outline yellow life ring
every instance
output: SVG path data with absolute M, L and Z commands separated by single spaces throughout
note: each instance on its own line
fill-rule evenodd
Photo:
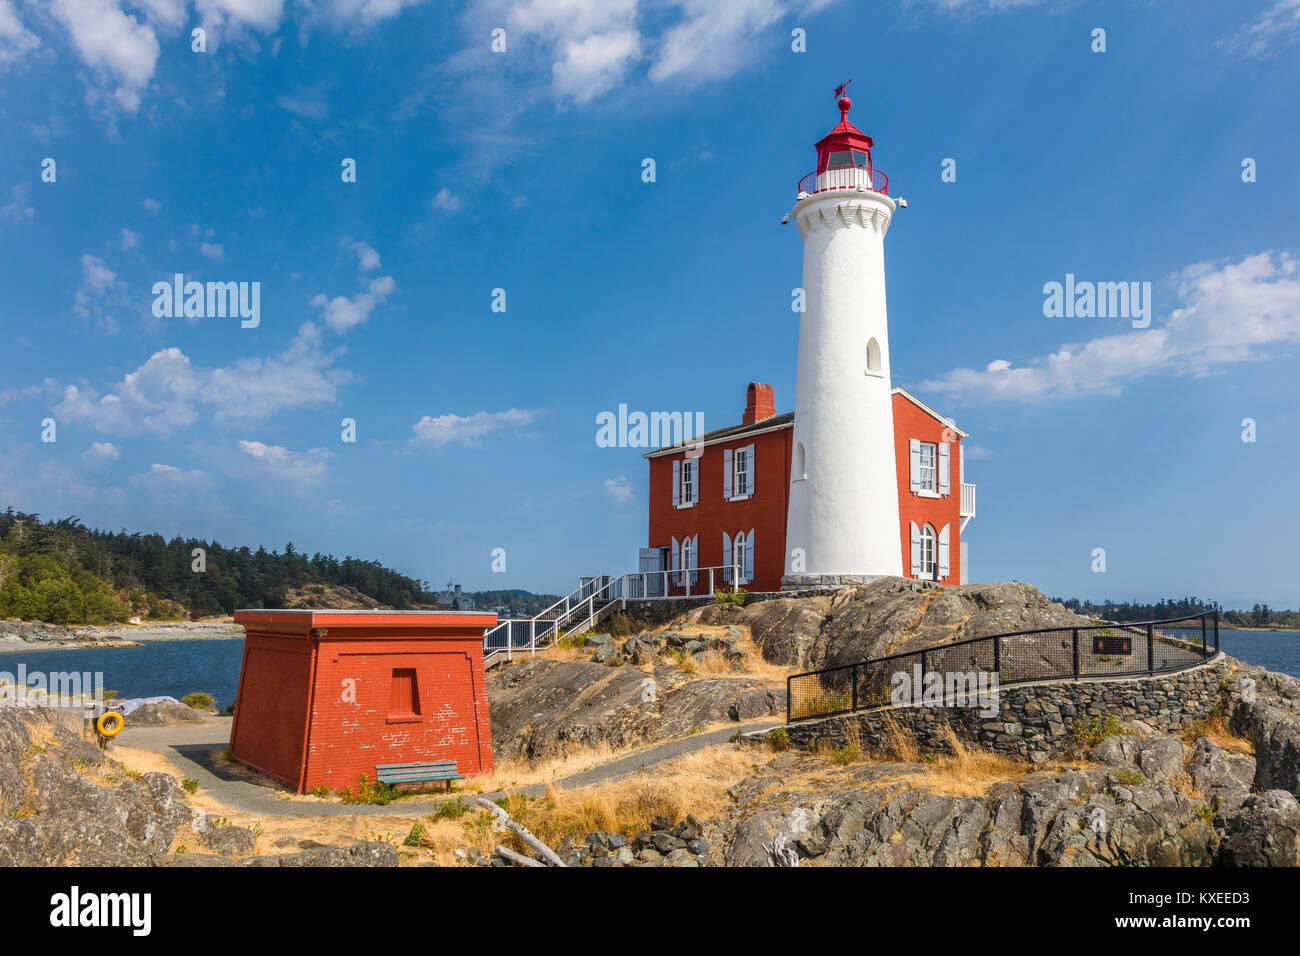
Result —
M 95 726 L 98 733 L 105 738 L 111 738 L 115 736 L 123 729 L 125 721 L 123 714 L 117 711 L 107 711 L 96 720 Z M 111 728 L 105 724 L 112 724 Z

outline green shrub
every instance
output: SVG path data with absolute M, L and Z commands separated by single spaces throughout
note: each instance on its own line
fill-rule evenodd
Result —
M 199 780 L 192 778 L 184 778 L 181 785 L 183 790 L 190 794 L 196 793 L 199 786 Z
M 216 700 L 210 695 L 204 692 L 194 692 L 181 697 L 181 703 L 192 708 L 202 710 L 211 710 Z
M 359 785 L 355 790 L 350 786 L 339 792 L 342 802 L 350 804 L 362 804 L 387 805 L 399 796 L 399 792 L 394 785 L 379 782 L 371 783 L 367 774 L 363 772 L 360 776 Z
M 785 727 L 777 727 L 768 732 L 767 739 L 769 744 L 775 751 L 785 751 L 790 749 L 791 744 L 788 732 Z
M 457 819 L 462 817 L 469 811 L 469 807 L 465 804 L 458 800 L 446 800 L 439 804 L 432 815 L 432 820 Z
M 738 588 L 733 591 L 729 591 L 719 588 L 714 591 L 715 603 L 720 604 L 733 603 L 742 607 L 745 605 L 747 598 L 747 591 L 743 588 Z
M 1128 732 L 1114 715 L 1097 715 L 1087 722 L 1075 720 L 1071 733 L 1077 741 L 1088 746 L 1094 746 L 1110 736 L 1124 735 Z
M 405 846 L 416 847 L 420 846 L 422 842 L 425 830 L 424 825 L 417 821 L 412 826 L 406 837 L 404 838 L 403 843 Z

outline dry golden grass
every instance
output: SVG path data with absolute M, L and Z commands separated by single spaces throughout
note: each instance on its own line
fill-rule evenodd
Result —
M 917 762 L 920 758 L 920 752 L 913 734 L 909 729 L 905 729 L 893 714 L 886 713 L 882 717 L 882 721 L 884 744 L 884 752 L 894 759 L 903 762 Z
M 528 798 L 516 793 L 505 797 L 504 806 L 511 816 L 552 847 L 568 836 L 580 837 L 598 828 L 632 834 L 649 827 L 654 816 L 664 815 L 678 821 L 690 813 L 707 820 L 731 803 L 726 790 L 753 772 L 753 755 L 728 743 L 691 752 L 647 771 L 591 787 L 567 791 L 550 785 L 544 798 Z
M 1255 752 L 1254 742 L 1251 736 L 1239 734 L 1231 729 L 1223 715 L 1217 714 L 1192 723 L 1183 729 L 1180 736 L 1186 743 L 1191 744 L 1200 737 L 1206 737 L 1225 751 L 1253 756 Z

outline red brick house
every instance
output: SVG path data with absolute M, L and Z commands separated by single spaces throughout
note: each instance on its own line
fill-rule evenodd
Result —
M 646 453 L 649 464 L 649 546 L 640 550 L 640 572 L 672 571 L 667 577 L 668 595 L 707 593 L 709 587 L 731 587 L 732 567 L 739 569 L 740 584 L 750 591 L 779 591 L 787 559 L 785 543 L 791 474 L 794 413 L 776 414 L 773 387 L 750 382 L 741 424 L 708 432 L 686 446 L 676 445 Z M 899 537 L 904 575 L 950 583 L 966 582 L 966 556 L 960 534 L 974 514 L 975 487 L 965 482 L 962 442 L 968 435 L 902 387 L 891 389 L 899 501 Z M 663 593 L 663 578 L 647 577 L 650 594 Z

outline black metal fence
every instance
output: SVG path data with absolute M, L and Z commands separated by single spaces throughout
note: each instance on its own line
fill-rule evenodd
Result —
M 1217 611 L 1183 618 L 1141 623 L 1112 623 L 1023 631 L 972 638 L 933 647 L 795 675 L 787 677 L 787 722 L 832 716 L 891 704 L 899 673 L 913 678 L 936 674 L 946 687 L 973 690 L 982 675 L 986 687 L 994 674 L 999 686 L 1042 680 L 1137 676 L 1180 671 L 1208 659 L 1219 651 L 1219 628 Z

